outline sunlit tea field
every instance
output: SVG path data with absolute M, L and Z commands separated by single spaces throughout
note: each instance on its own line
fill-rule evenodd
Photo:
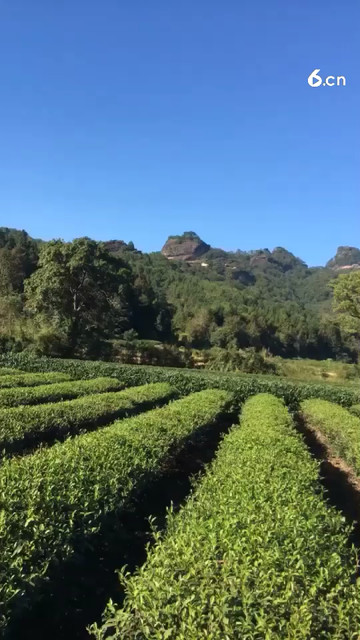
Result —
M 184 370 L 14 356 L 3 360 L 0 371 L 1 507 L 0 534 L 1 635 L 5 638 L 110 638 L 202 640 L 289 638 L 355 639 L 360 637 L 360 605 L 357 556 L 358 534 L 356 527 L 360 466 L 360 394 L 354 387 L 296 382 L 267 376 L 202 373 Z

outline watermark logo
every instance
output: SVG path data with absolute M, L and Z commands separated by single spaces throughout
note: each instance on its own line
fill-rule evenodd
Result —
M 324 78 L 319 75 L 320 69 L 316 69 L 308 76 L 307 80 L 308 84 L 312 87 L 327 86 L 325 87 L 342 86 L 346 86 L 346 80 L 345 76 L 336 76 L 330 75 Z

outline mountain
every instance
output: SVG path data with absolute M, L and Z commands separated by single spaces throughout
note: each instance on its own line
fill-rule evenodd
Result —
M 169 236 L 161 251 L 162 254 L 170 260 L 175 259 L 187 261 L 196 260 L 210 249 L 210 245 L 206 244 L 195 232 L 189 231 L 177 236 Z
M 360 269 L 360 249 L 355 247 L 347 246 L 339 246 L 336 253 L 335 257 L 328 261 L 326 265 L 329 268 L 337 270 L 345 270 Z
M 160 253 L 170 260 L 180 260 L 195 263 L 203 263 L 203 266 L 208 266 L 208 263 L 217 264 L 223 263 L 224 267 L 229 267 L 235 270 L 237 266 L 252 268 L 261 265 L 275 265 L 285 272 L 290 269 L 297 267 L 306 267 L 304 262 L 282 247 L 277 247 L 271 251 L 268 249 L 263 249 L 247 252 L 240 251 L 232 252 L 221 250 L 223 249 L 213 248 L 202 240 L 196 233 L 191 231 L 175 236 L 169 236 Z

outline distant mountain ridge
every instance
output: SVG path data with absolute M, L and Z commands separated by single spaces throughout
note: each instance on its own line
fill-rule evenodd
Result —
M 213 260 L 226 259 L 231 262 L 232 260 L 247 259 L 251 267 L 263 264 L 276 264 L 286 271 L 295 267 L 307 267 L 306 263 L 283 247 L 275 247 L 271 252 L 268 248 L 249 251 L 228 251 L 218 248 L 214 248 L 201 239 L 195 231 L 187 231 L 180 235 L 170 235 L 161 249 L 161 254 L 170 260 L 177 260 L 187 262 L 204 262 L 208 259 Z M 336 270 L 360 269 L 360 249 L 353 246 L 339 246 L 335 256 L 326 263 L 325 267 Z M 37 238 L 33 238 L 25 231 L 7 227 L 0 227 L 0 249 L 6 247 L 10 248 L 25 242 L 30 242 L 40 246 L 44 241 Z M 132 242 L 127 243 L 123 240 L 116 239 L 103 242 L 110 253 L 120 253 L 124 251 L 132 251 L 136 250 Z
M 203 263 L 207 259 L 222 258 L 230 260 L 248 256 L 250 266 L 254 266 L 267 263 L 272 263 L 282 267 L 284 271 L 296 267 L 307 267 L 306 263 L 283 247 L 276 247 L 270 252 L 268 248 L 245 252 L 239 250 L 234 252 L 225 251 L 221 249 L 213 248 L 205 242 L 195 232 L 191 231 L 176 236 L 170 235 L 161 250 L 162 255 L 171 260 L 180 260 L 188 262 L 192 262 L 201 260 Z M 339 246 L 336 255 L 326 263 L 326 267 L 334 269 L 343 269 L 360 268 L 360 249 L 350 246 Z

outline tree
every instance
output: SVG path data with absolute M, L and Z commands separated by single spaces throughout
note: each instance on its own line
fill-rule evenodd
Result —
M 52 241 L 43 246 L 40 252 L 38 269 L 25 283 L 25 292 L 27 303 L 27 309 L 35 313 L 38 318 L 49 323 L 58 334 L 59 330 L 66 338 L 69 354 L 91 354 L 102 339 L 115 336 L 127 327 L 129 310 L 127 304 L 130 282 L 130 273 L 121 259 L 111 256 L 102 245 L 87 238 L 79 238 L 69 244 L 59 240 Z
M 334 294 L 333 303 L 334 310 L 339 314 L 339 320 L 341 325 L 344 330 L 356 335 L 360 335 L 360 271 L 353 271 L 347 274 L 341 274 L 331 285 Z
M 37 242 L 30 238 L 26 232 L 2 227 L 0 229 L 0 240 L 1 270 L 4 278 L 4 270 L 7 271 L 7 278 L 12 290 L 22 292 L 24 279 L 30 276 L 34 271 L 36 267 L 38 258 L 38 246 Z

